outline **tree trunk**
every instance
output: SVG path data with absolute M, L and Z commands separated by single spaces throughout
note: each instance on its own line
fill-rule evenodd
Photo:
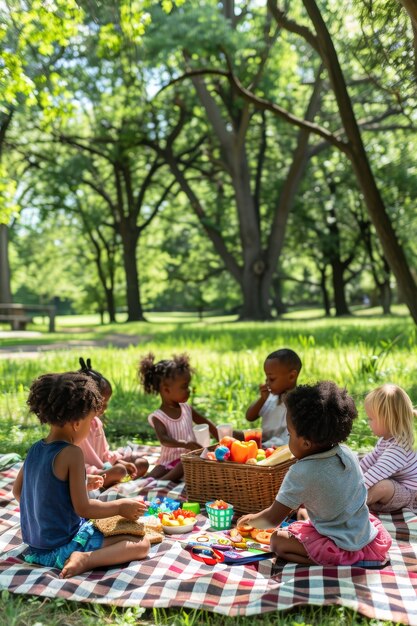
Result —
M 332 276 L 332 281 L 334 294 L 335 314 L 337 316 L 351 315 L 347 304 L 345 291 L 344 272 L 343 264 L 337 259 L 331 260 Z
M 330 297 L 328 292 L 326 283 L 327 279 L 326 274 L 326 266 L 320 270 L 320 288 L 322 293 L 323 301 L 323 305 L 326 317 L 330 317 L 331 315 Z
M 379 285 L 380 300 L 384 315 L 390 315 L 391 311 L 392 294 L 389 277 L 386 281 Z
M 139 275 L 136 256 L 139 237 L 137 233 L 127 228 L 122 230 L 121 233 L 123 252 L 123 262 L 125 271 L 126 283 L 126 293 L 128 313 L 128 321 L 145 321 L 141 302 L 139 286 Z
M 242 291 L 243 301 L 240 319 L 245 320 L 255 320 L 262 321 L 268 319 L 268 316 L 263 309 L 260 297 L 261 283 L 261 276 L 258 275 L 249 268 L 245 268 L 243 274 Z
M 0 302 L 6 304 L 12 303 L 12 299 L 10 283 L 10 268 L 8 250 L 8 226 L 5 224 L 0 224 Z
M 315 27 L 320 55 L 327 69 L 338 105 L 340 115 L 349 143 L 349 149 L 347 153 L 351 161 L 360 187 L 363 193 L 368 212 L 376 230 L 386 257 L 414 321 L 417 325 L 417 285 L 412 275 L 404 252 L 397 238 L 373 175 L 362 140 L 344 78 L 334 46 L 331 38 L 315 0 L 303 0 L 304 5 Z
M 112 322 L 116 322 L 116 313 L 115 304 L 114 293 L 113 289 L 107 288 L 105 288 L 105 294 L 106 300 L 107 310 L 109 317 L 109 321 Z

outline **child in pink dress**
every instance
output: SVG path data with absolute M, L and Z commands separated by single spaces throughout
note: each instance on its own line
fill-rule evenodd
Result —
M 100 416 L 105 412 L 112 394 L 112 388 L 110 382 L 98 372 L 92 369 L 90 358 L 86 362 L 80 357 L 81 371 L 91 377 L 97 384 L 103 399 L 103 405 L 98 414 L 92 419 L 88 435 L 79 445 L 83 451 L 88 479 L 88 489 L 92 489 L 92 475 L 102 476 L 104 489 L 119 482 L 129 475 L 133 479 L 140 478 L 147 472 L 149 465 L 147 460 L 134 453 L 130 447 L 122 448 L 116 451 L 111 451 L 107 441 Z
M 188 357 L 184 354 L 176 356 L 171 360 L 164 360 L 154 363 L 155 356 L 151 353 L 140 360 L 139 369 L 139 377 L 146 393 L 160 394 L 162 405 L 148 416 L 148 421 L 154 429 L 161 444 L 161 454 L 156 466 L 149 474 L 152 478 L 177 481 L 183 477 L 183 469 L 180 457 L 182 453 L 202 447 L 195 440 L 193 429 L 193 422 L 197 424 L 208 424 L 211 435 L 218 441 L 217 428 L 211 421 L 201 415 L 187 403 L 190 393 L 191 370 Z

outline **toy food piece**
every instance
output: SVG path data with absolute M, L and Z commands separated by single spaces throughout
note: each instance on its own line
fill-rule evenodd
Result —
M 250 537 L 251 535 L 251 531 L 255 530 L 254 529 L 254 527 L 247 524 L 245 525 L 239 527 L 239 525 L 236 529 L 241 536 L 244 537 Z
M 250 458 L 256 458 L 258 451 L 258 447 L 255 441 L 252 440 L 248 441 L 241 441 L 237 440 L 232 443 L 231 448 L 231 461 L 239 463 L 245 463 Z
M 206 455 L 206 460 L 214 461 L 218 460 L 216 458 L 215 452 L 211 451 L 208 451 Z
M 195 524 L 196 520 L 195 514 L 191 511 L 182 509 L 178 509 L 170 513 L 160 513 L 159 517 L 163 526 L 173 527 L 176 526 L 187 526 L 191 524 Z
M 215 450 L 215 456 L 218 461 L 225 461 L 229 459 L 230 455 L 230 450 L 227 446 L 219 445 Z
M 258 462 L 258 465 L 263 466 L 273 466 L 288 460 L 293 456 L 287 444 L 278 448 L 268 457 Z
M 247 460 L 245 464 L 250 465 L 257 465 L 257 459 L 253 458 L 251 458 Z M 264 458 L 266 457 L 261 457 Z
M 230 449 L 233 442 L 237 440 L 234 437 L 230 436 L 225 436 L 219 441 L 219 445 L 228 447 Z
M 214 509 L 218 509 L 220 510 L 227 509 L 231 507 L 232 506 L 222 500 L 215 500 L 214 502 L 210 504 L 210 507 Z
M 270 540 L 273 532 L 274 532 L 273 528 L 272 530 L 264 530 L 260 531 L 258 530 L 256 535 L 254 537 L 253 533 L 252 536 L 258 543 L 268 545 L 270 544 Z

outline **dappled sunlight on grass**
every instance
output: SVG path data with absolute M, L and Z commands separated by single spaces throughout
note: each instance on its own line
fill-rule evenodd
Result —
M 106 427 L 110 441 L 117 442 L 131 438 L 138 440 L 154 440 L 154 435 L 147 421 L 147 415 L 159 404 L 158 397 L 145 395 L 139 387 L 137 368 L 140 357 L 152 350 L 158 361 L 184 351 L 189 353 L 194 370 L 192 401 L 196 409 L 217 423 L 231 421 L 238 427 L 244 427 L 246 407 L 257 397 L 259 383 L 264 382 L 263 361 L 269 353 L 281 347 L 290 347 L 300 354 L 303 364 L 299 383 L 314 382 L 320 379 L 331 379 L 347 388 L 357 403 L 359 415 L 349 442 L 354 448 L 368 447 L 375 442 L 369 430 L 363 409 L 363 398 L 369 390 L 385 381 L 395 382 L 405 387 L 413 400 L 417 402 L 417 382 L 414 366 L 417 354 L 417 330 L 408 317 L 387 317 L 275 321 L 262 323 L 246 322 L 233 323 L 229 320 L 178 322 L 186 316 L 164 314 L 170 322 L 139 323 L 115 324 L 100 327 L 79 325 L 86 316 L 67 319 L 67 333 L 52 335 L 55 342 L 65 338 L 75 342 L 79 339 L 101 342 L 107 338 L 111 346 L 106 348 L 102 344 L 73 347 L 68 341 L 56 351 L 44 352 L 34 359 L 0 359 L 0 442 L 4 451 L 21 450 L 28 447 L 39 435 L 34 417 L 28 417 L 25 403 L 30 383 L 37 376 L 48 371 L 61 371 L 77 369 L 79 356 L 92 358 L 93 366 L 111 380 L 114 392 L 107 413 Z M 123 348 L 116 345 L 120 335 L 138 344 Z M 31 344 L 51 342 L 51 335 L 45 332 L 40 339 L 32 339 Z

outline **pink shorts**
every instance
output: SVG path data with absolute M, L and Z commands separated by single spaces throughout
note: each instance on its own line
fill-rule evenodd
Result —
M 181 461 L 181 459 L 179 458 L 165 464 L 161 464 L 166 470 L 170 470 L 175 468 Z
M 370 521 L 377 530 L 377 536 L 368 544 L 361 549 L 356 551 L 349 551 L 339 547 L 335 543 L 332 539 L 319 533 L 314 527 L 310 520 L 294 522 L 286 529 L 290 535 L 294 537 L 302 544 L 311 560 L 320 565 L 352 565 L 359 561 L 385 561 L 387 557 L 392 541 L 391 537 L 378 518 L 370 514 Z

